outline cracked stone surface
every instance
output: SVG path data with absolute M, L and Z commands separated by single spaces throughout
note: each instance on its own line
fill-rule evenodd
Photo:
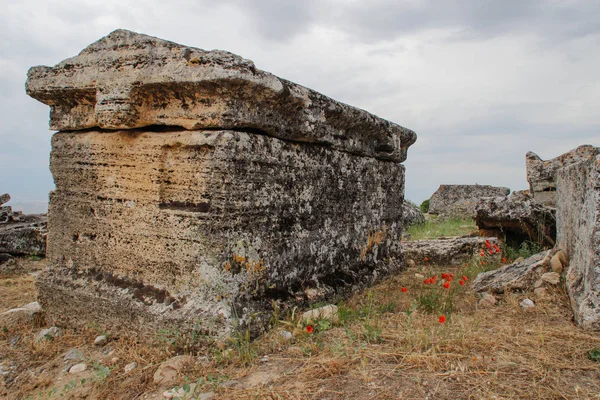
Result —
M 566 284 L 574 314 L 576 322 L 585 329 L 594 330 L 600 330 L 600 154 L 561 169 L 557 173 L 557 247 L 565 251 L 569 261 L 568 268 L 566 272 Z

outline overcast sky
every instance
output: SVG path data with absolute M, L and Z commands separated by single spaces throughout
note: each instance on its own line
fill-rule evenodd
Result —
M 506 186 L 514 190 L 526 188 L 525 153 L 531 149 L 545 159 L 554 157 L 582 144 L 600 145 L 600 1 L 594 0 L 437 0 L 360 0 L 231 0 L 211 1 L 101 0 L 2 0 L 0 12 L 0 192 L 10 192 L 14 203 L 45 200 L 54 183 L 48 169 L 51 133 L 48 129 L 48 107 L 26 96 L 24 89 L 27 69 L 35 65 L 54 65 L 119 27 L 200 48 L 227 50 L 254 61 L 257 67 L 368 111 L 416 131 L 419 139 L 410 149 L 406 163 L 406 198 L 419 203 L 430 196 L 440 184 L 485 184 Z

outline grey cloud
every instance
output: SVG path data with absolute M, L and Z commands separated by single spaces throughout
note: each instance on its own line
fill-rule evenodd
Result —
M 374 0 L 366 2 L 325 1 L 319 2 L 314 1 L 292 2 L 273 0 L 259 0 L 251 2 L 242 0 L 228 0 L 227 3 L 234 4 L 249 13 L 257 30 L 267 39 L 278 41 L 287 40 L 315 25 L 334 28 L 345 32 L 359 40 L 367 42 L 393 39 L 401 35 L 436 28 L 454 29 L 458 32 L 447 39 L 485 38 L 510 33 L 529 32 L 555 40 L 563 40 L 600 33 L 600 2 L 593 0 L 551 1 L 543 0 L 430 0 L 420 1 Z

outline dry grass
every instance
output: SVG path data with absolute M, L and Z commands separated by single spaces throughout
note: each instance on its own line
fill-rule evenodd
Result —
M 35 277 L 31 273 L 35 273 L 44 268 L 46 264 L 44 259 L 39 261 L 23 259 L 15 260 L 17 264 L 15 269 L 19 273 L 0 274 L 0 313 L 13 308 L 19 307 L 28 303 L 35 301 L 36 295 L 34 284 Z
M 600 347 L 600 335 L 582 331 L 573 324 L 566 293 L 558 289 L 545 299 L 533 298 L 537 305 L 532 311 L 523 311 L 519 305 L 520 300 L 534 294 L 512 294 L 501 297 L 499 305 L 491 309 L 478 309 L 476 295 L 466 286 L 453 289 L 455 311 L 444 325 L 439 323 L 437 314 L 428 314 L 415 307 L 415 299 L 426 290 L 421 278 L 415 278 L 415 273 L 440 275 L 442 269 L 435 267 L 418 267 L 391 278 L 371 289 L 358 293 L 340 306 L 341 325 L 309 335 L 297 329 L 294 343 L 285 343 L 274 331 L 247 345 L 242 338 L 229 344 L 233 351 L 227 358 L 227 350 L 205 349 L 203 353 L 211 356 L 211 362 L 196 364 L 185 371 L 180 383 L 201 381 L 199 391 L 214 391 L 219 399 L 478 399 L 585 399 L 600 398 L 600 364 L 586 358 L 590 349 Z M 33 341 L 35 330 L 31 327 L 22 327 L 18 332 L 3 333 L 0 337 L 0 353 L 18 366 L 15 380 L 0 395 L 9 398 L 34 398 L 56 387 L 62 390 L 71 377 L 64 373 L 62 355 L 70 348 L 79 347 L 90 360 L 111 369 L 105 376 L 93 369 L 86 383 L 62 392 L 64 398 L 99 398 L 103 399 L 158 398 L 165 389 L 153 386 L 152 377 L 158 363 L 170 356 L 169 348 L 150 345 L 149 338 L 121 337 L 108 344 L 115 349 L 107 356 L 90 344 L 98 332 L 90 328 L 82 331 L 71 331 L 51 342 L 35 345 Z M 130 374 L 123 374 L 123 366 L 135 360 L 140 366 Z M 14 346 L 8 343 L 17 334 L 22 340 Z M 240 383 L 226 387 L 220 384 L 231 379 Z M 277 329 L 292 329 L 285 320 Z M 264 354 L 269 356 L 268 362 L 259 361 Z M 463 271 L 445 271 L 461 275 Z

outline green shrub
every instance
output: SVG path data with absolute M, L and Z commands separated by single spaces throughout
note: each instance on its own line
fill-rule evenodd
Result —
M 420 208 L 421 212 L 426 213 L 428 213 L 429 209 L 430 200 L 428 199 L 421 203 Z

